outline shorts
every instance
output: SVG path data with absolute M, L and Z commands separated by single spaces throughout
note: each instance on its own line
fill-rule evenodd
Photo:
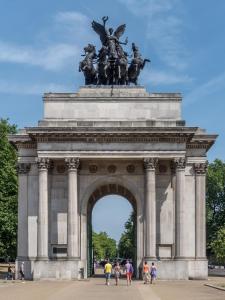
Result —
M 111 273 L 105 273 L 105 275 L 106 279 L 110 279 Z
M 131 280 L 132 276 L 132 272 L 127 272 L 126 274 L 127 278 Z

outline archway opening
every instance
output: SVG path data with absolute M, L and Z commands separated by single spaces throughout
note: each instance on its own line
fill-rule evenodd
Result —
M 136 201 L 130 192 L 122 187 L 116 187 L 117 192 L 113 192 L 107 187 L 108 193 L 102 193 L 103 186 L 97 191 L 98 195 L 96 198 L 96 190 L 89 199 L 88 206 L 87 225 L 88 227 L 87 234 L 88 247 L 87 251 L 88 257 L 88 276 L 104 276 L 104 266 L 106 259 L 109 259 L 112 264 L 115 264 L 118 260 L 123 267 L 127 259 L 131 259 L 136 274 L 136 256 L 137 258 L 136 249 L 136 214 L 137 216 L 136 207 Z

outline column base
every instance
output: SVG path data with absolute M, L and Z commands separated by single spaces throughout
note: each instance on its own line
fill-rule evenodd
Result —
M 147 260 L 157 261 L 157 257 L 155 256 L 146 256 L 145 255 L 144 260 L 146 260 L 149 261 Z
M 197 258 L 193 256 L 187 257 L 189 256 L 176 256 L 175 255 L 174 260 L 183 260 L 181 261 L 190 260 L 194 260 Z
M 54 260 L 42 261 L 44 260 L 35 261 L 34 264 L 33 279 L 36 280 L 50 280 L 48 279 L 55 280 L 79 280 L 84 279 L 86 271 L 86 266 L 79 260 L 78 259 L 74 260 L 69 260 L 66 258 L 63 260 Z
M 81 260 L 80 257 L 74 257 L 68 256 L 65 258 L 69 261 L 80 261 Z
M 45 256 L 37 256 L 36 260 L 39 261 L 48 261 L 49 259 L 49 257 Z
M 168 280 L 206 280 L 208 277 L 208 264 L 207 260 L 203 261 L 204 260 L 188 259 L 181 259 L 177 260 L 170 259 L 166 260 L 162 260 L 155 262 L 155 263 L 157 270 L 157 279 Z

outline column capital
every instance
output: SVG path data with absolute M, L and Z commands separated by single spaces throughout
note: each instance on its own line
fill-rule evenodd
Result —
M 185 157 L 181 157 L 179 158 L 175 158 L 174 160 L 175 168 L 179 170 L 184 170 L 186 166 L 186 159 Z
M 205 175 L 207 170 L 208 162 L 203 162 L 205 163 L 194 163 L 193 166 L 194 170 L 196 175 Z
M 38 157 L 36 160 L 38 167 L 39 170 L 46 170 L 50 168 L 50 159 L 48 158 L 42 158 Z
M 156 167 L 158 163 L 158 158 L 148 157 L 150 158 L 144 158 L 144 168 L 147 170 L 155 170 Z
M 69 170 L 77 170 L 79 166 L 80 162 L 80 159 L 76 157 L 71 157 L 73 158 L 66 158 L 65 161 L 67 166 Z
M 17 173 L 20 174 L 24 174 L 24 175 L 28 173 L 30 171 L 31 165 L 30 163 L 18 163 L 17 166 Z

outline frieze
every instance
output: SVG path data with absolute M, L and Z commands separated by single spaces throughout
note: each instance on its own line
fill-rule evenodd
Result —
M 211 143 L 203 143 L 205 144 L 201 143 L 190 143 L 192 144 L 187 144 L 186 148 L 189 149 L 208 149 L 210 147 Z
M 26 174 L 30 171 L 31 167 L 31 164 L 29 163 L 18 163 L 17 166 L 17 173 L 20 174 Z
M 187 139 L 185 138 L 162 137 L 144 137 L 136 136 L 138 137 L 133 136 L 129 137 L 92 137 L 76 137 L 72 136 L 68 137 L 56 136 L 54 137 L 49 137 L 44 139 L 42 138 L 37 138 L 37 142 L 69 142 L 73 141 L 75 142 L 96 143 L 152 143 L 157 143 L 161 142 L 168 143 L 185 143 Z
M 26 143 L 19 142 L 15 143 L 15 144 L 18 150 L 19 149 L 33 149 L 37 148 L 37 144 L 35 143 Z
M 69 170 L 77 170 L 80 164 L 80 159 L 76 157 L 71 157 L 73 158 L 66 158 L 65 161 L 67 166 Z
M 147 170 L 155 170 L 156 167 L 158 163 L 158 158 L 154 158 L 150 157 L 151 158 L 144 158 L 144 168 Z
M 208 163 L 209 162 L 204 162 L 206 163 L 194 163 L 193 166 L 194 170 L 196 175 L 202 175 L 206 174 Z

